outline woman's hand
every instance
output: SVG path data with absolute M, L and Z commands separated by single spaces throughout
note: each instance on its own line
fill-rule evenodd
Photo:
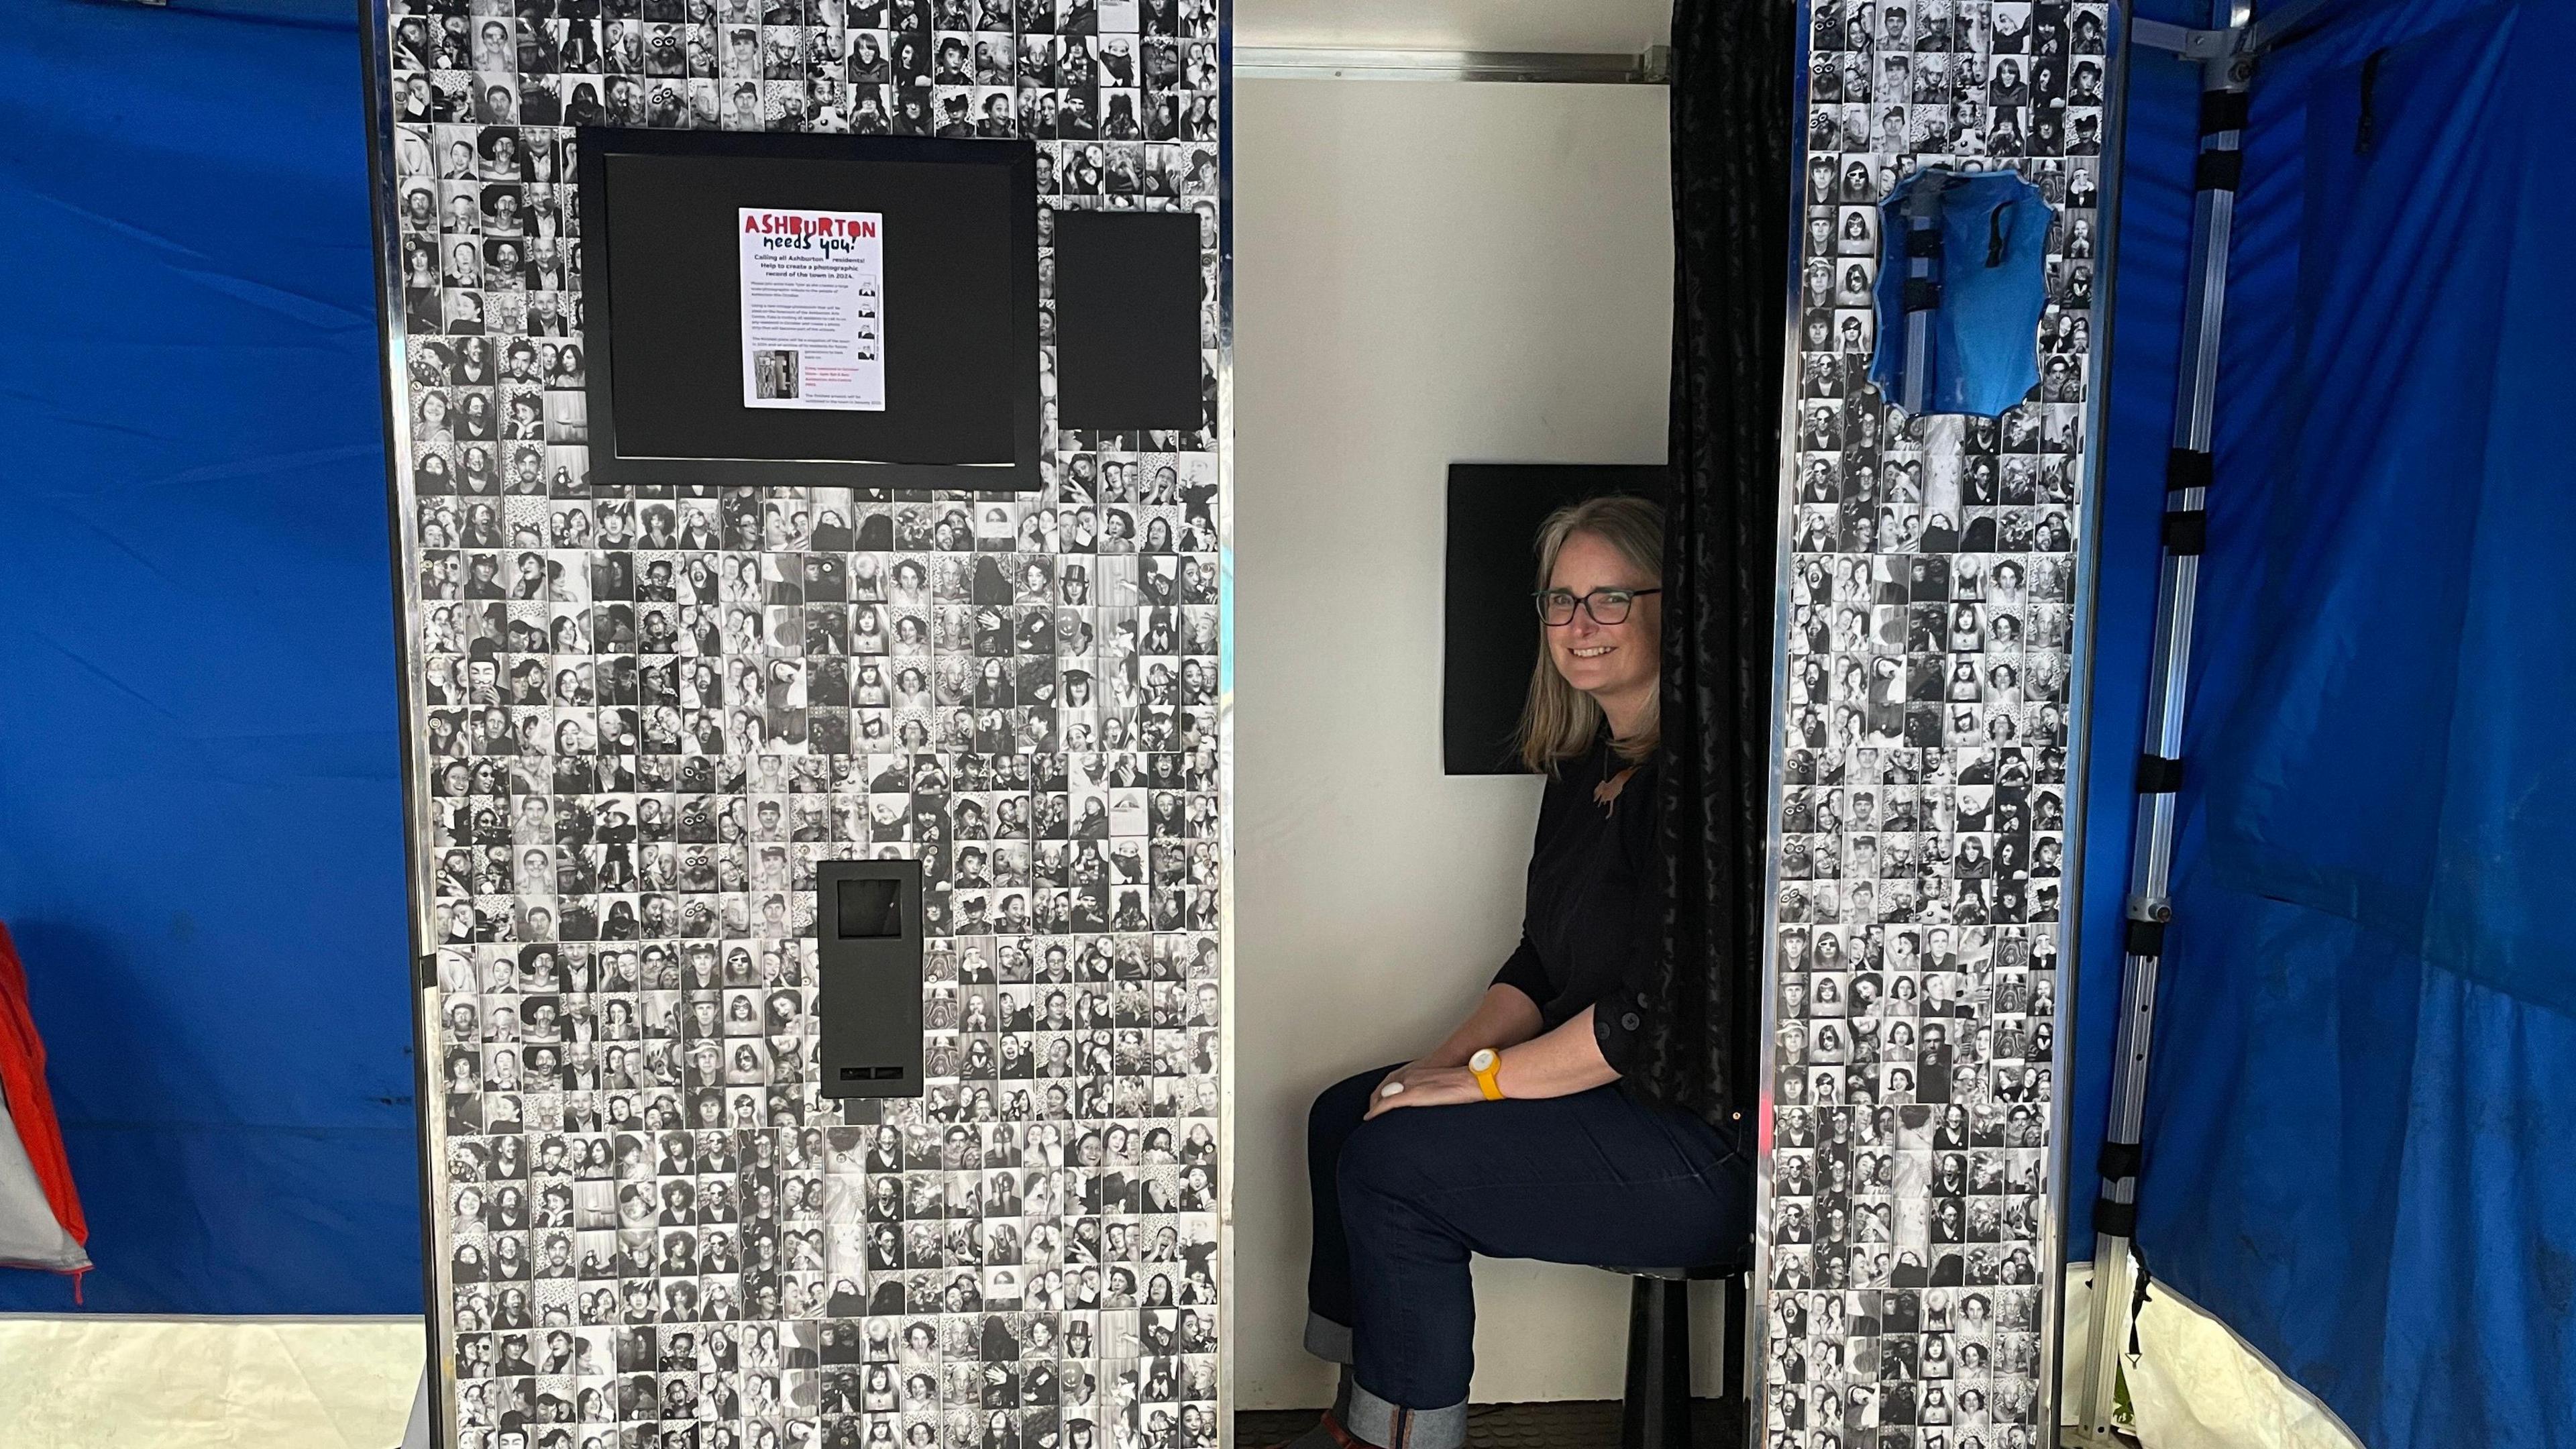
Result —
M 1464 1055 L 1453 1058 L 1446 1055 L 1447 1043 L 1441 1049 L 1396 1068 L 1379 1081 L 1371 1099 L 1373 1104 L 1389 1083 L 1403 1083 L 1409 1089 L 1417 1078 L 1443 1070 L 1458 1067 L 1465 1061 Z
M 1389 1072 L 1378 1084 L 1371 1097 L 1372 1104 L 1378 1095 L 1382 1093 L 1387 1084 L 1399 1082 L 1409 1085 L 1415 1075 L 1438 1070 L 1433 1058 L 1426 1057 L 1400 1066 Z
M 1416 1064 L 1399 1070 L 1381 1083 L 1372 1096 L 1364 1121 L 1398 1108 L 1467 1104 L 1486 1100 L 1474 1075 L 1464 1067 L 1435 1067 Z M 1400 1084 L 1403 1089 L 1390 1097 L 1387 1087 Z

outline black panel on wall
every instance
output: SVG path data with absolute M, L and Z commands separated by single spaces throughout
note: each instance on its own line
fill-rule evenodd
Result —
M 1522 772 L 1511 745 L 1538 657 L 1538 625 L 1533 610 L 1536 533 L 1548 514 L 1562 505 L 1593 496 L 1626 493 L 1663 500 L 1668 471 L 1659 465 L 1475 464 L 1452 464 L 1448 474 L 1443 697 L 1443 771 L 1454 776 Z
M 1111 431 L 1197 427 L 1202 409 L 1200 337 L 1202 290 L 1199 217 L 1192 213 L 1067 211 L 1053 217 L 1059 418 L 1065 427 Z
M 918 859 L 852 859 L 815 863 L 819 990 L 817 1007 L 821 1094 L 826 1098 L 923 1096 L 925 950 L 922 865 Z
M 594 482 L 692 482 L 1037 491 L 1040 412 L 1034 151 L 1024 142 L 587 128 L 580 133 L 582 213 L 594 222 L 581 236 Z M 770 208 L 873 213 L 883 218 L 884 407 L 865 411 L 750 407 L 743 402 L 739 209 Z

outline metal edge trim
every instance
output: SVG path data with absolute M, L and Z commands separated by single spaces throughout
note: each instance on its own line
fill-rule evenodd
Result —
M 1235 413 L 1233 187 L 1236 54 L 1233 0 L 1217 0 L 1218 92 L 1216 433 L 1218 590 L 1218 690 L 1216 698 L 1219 888 L 1218 937 L 1219 1021 L 1218 1025 L 1217 1378 L 1218 1442 L 1222 1449 L 1234 1449 L 1237 1363 L 1236 1187 L 1239 1171 L 1237 1099 L 1237 1013 L 1236 730 L 1233 662 L 1236 648 L 1235 485 L 1233 430 Z
M 1241 46 L 1232 48 L 1234 73 L 1248 78 L 1335 79 L 1661 85 L 1667 82 L 1669 46 L 1653 46 L 1635 54 L 1608 52 L 1531 52 L 1363 47 Z
M 2064 838 L 2082 843 L 2088 819 L 2091 698 L 2096 651 L 2092 646 L 2098 593 L 2103 460 L 2109 428 L 2121 176 L 2125 153 L 2132 0 L 2108 0 L 2106 136 L 2095 203 L 2095 277 L 2078 504 L 2075 517 L 2077 564 L 2071 632 Z M 2052 1269 L 2041 1300 L 2039 1397 L 2041 1443 L 2054 1449 L 2062 1430 L 2068 1202 L 2071 1189 L 2071 1123 L 2081 1004 L 2079 993 L 2086 853 L 2078 847 L 2063 854 L 2059 933 L 2057 1030 L 2048 1171 L 2050 1175 L 2040 1257 Z
M 426 694 L 422 662 L 411 645 L 419 633 L 416 519 L 411 500 L 407 370 L 394 139 L 396 125 L 390 61 L 381 44 L 392 23 L 388 0 L 356 0 L 359 53 L 376 276 L 393 614 L 410 946 L 405 958 L 405 978 L 413 1003 L 414 1105 L 419 1141 L 424 1352 L 427 1419 L 432 1445 L 454 1442 L 448 1412 L 454 1389 L 453 1343 L 445 1328 L 449 1294 L 445 1195 L 442 1055 L 439 1050 L 440 1006 L 433 935 L 428 925 L 430 852 L 423 801 L 427 798 L 427 762 L 412 723 Z
M 1749 1380 L 1747 1444 L 1765 1443 L 1770 1401 L 1767 1369 L 1774 1162 L 1774 1082 L 1777 1030 L 1777 968 L 1781 874 L 1781 819 L 1785 788 L 1786 719 L 1782 707 L 1787 691 L 1795 505 L 1797 372 L 1808 106 L 1813 22 L 1811 0 L 1797 0 L 1791 86 L 1789 252 L 1785 283 L 1784 349 L 1777 415 L 1781 424 L 1778 461 L 1773 650 L 1764 836 L 1759 1071 L 1756 1093 L 1753 1271 L 1749 1282 L 1745 1370 Z
M 0 1311 L 0 1324 L 21 1323 L 190 1324 L 256 1326 L 304 1324 L 335 1327 L 355 1325 L 402 1325 L 419 1323 L 418 1315 L 394 1314 L 289 1314 L 129 1313 L 82 1311 L 76 1314 L 42 1311 L 11 1311 Z

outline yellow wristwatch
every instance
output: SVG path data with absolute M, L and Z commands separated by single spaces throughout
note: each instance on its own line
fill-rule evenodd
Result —
M 1467 1066 L 1475 1078 L 1485 1098 L 1490 1101 L 1504 1100 L 1505 1095 L 1500 1086 L 1498 1078 L 1500 1059 L 1497 1051 L 1489 1047 L 1480 1049 L 1469 1058 Z

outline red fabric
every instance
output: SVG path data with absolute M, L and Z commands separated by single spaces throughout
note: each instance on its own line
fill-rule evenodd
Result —
M 4 924 L 0 924 L 0 1092 L 56 1218 L 69 1237 L 85 1246 L 87 1231 L 44 1075 L 45 1050 L 29 1006 L 25 971 Z

